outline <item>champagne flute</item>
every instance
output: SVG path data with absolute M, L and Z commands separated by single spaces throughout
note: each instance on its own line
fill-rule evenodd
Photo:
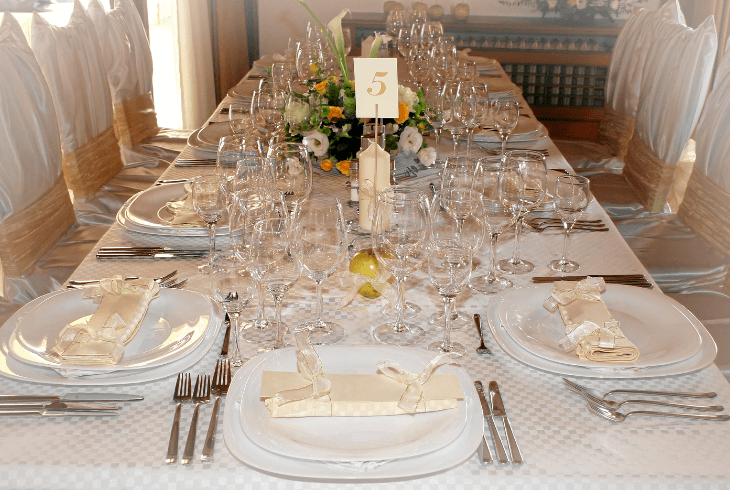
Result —
M 217 174 L 209 175 L 199 176 L 192 181 L 192 196 L 194 209 L 207 225 L 209 230 L 209 252 L 208 263 L 203 265 L 199 266 L 199 272 L 207 274 L 212 270 L 212 260 L 215 254 L 215 235 L 216 223 L 219 221 L 226 209 L 226 194 L 224 190 L 224 183 Z
M 512 274 L 522 274 L 534 270 L 534 264 L 520 258 L 520 250 L 521 234 L 524 219 L 529 213 L 540 205 L 546 196 L 547 182 L 547 171 L 545 163 L 545 156 L 539 152 L 527 150 L 511 150 L 505 154 L 505 164 L 517 166 L 522 177 L 522 187 L 513 193 L 503 193 L 503 199 L 508 199 L 508 204 L 516 214 L 515 235 L 515 244 L 512 258 L 499 261 L 498 267 L 500 271 Z
M 564 225 L 565 233 L 564 245 L 562 258 L 554 260 L 549 263 L 549 267 L 553 270 L 561 272 L 572 272 L 580 268 L 580 265 L 574 261 L 568 260 L 569 242 L 571 232 L 577 220 L 583 213 L 586 209 L 591 199 L 589 188 L 589 180 L 583 176 L 567 175 L 558 176 L 555 193 L 555 209 Z
M 451 134 L 453 142 L 453 154 L 455 157 L 458 153 L 458 143 L 459 139 L 466 131 L 466 125 L 464 121 L 465 112 L 464 111 L 464 102 L 458 90 L 458 84 L 451 82 L 444 84 L 443 93 L 443 106 L 445 117 L 444 128 Z
M 347 252 L 346 226 L 340 200 L 332 196 L 316 195 L 304 202 L 298 210 L 294 227 L 294 253 L 301 266 L 303 274 L 316 282 L 316 320 L 299 325 L 298 330 L 310 330 L 310 340 L 314 345 L 336 343 L 344 337 L 344 329 L 338 324 L 331 321 L 325 321 L 322 317 L 323 302 L 322 295 L 322 282 L 333 274 L 339 267 Z
M 306 200 L 312 190 L 312 169 L 306 145 L 299 143 L 285 142 L 274 144 L 269 148 L 268 157 L 274 186 L 283 194 L 291 215 L 298 205 Z
M 432 127 L 435 135 L 437 156 L 434 165 L 443 165 L 440 153 L 440 139 L 444 123 L 444 117 L 442 93 L 442 87 L 437 83 L 432 82 L 427 84 L 423 87 L 424 101 L 426 107 L 424 114 L 429 123 Z
M 522 186 L 522 178 L 517 167 L 513 165 L 502 166 L 501 157 L 480 160 L 475 180 L 475 186 L 482 194 L 485 227 L 490 239 L 490 256 L 488 273 L 484 275 L 473 275 L 470 280 L 469 287 L 474 290 L 487 294 L 492 294 L 513 286 L 511 281 L 498 275 L 496 264 L 497 243 L 499 235 L 515 223 L 516 216 L 509 207 L 505 205 L 501 195 L 511 192 L 513 188 L 519 190 Z
M 241 358 L 241 351 L 239 343 L 240 337 L 240 324 L 239 320 L 240 314 L 246 307 L 252 298 L 255 288 L 255 282 L 245 262 L 235 255 L 223 254 L 214 258 L 210 276 L 210 285 L 213 298 L 218 302 L 230 318 L 233 335 L 233 353 L 230 359 L 231 366 L 240 368 L 248 359 Z
M 372 233 L 373 249 L 380 264 L 394 276 L 396 282 L 397 316 L 395 322 L 379 325 L 373 332 L 374 338 L 380 342 L 398 345 L 410 345 L 419 342 L 425 338 L 425 330 L 413 324 L 406 324 L 402 318 L 403 302 L 401 293 L 405 279 L 426 260 L 430 223 L 429 208 L 426 196 L 419 190 L 402 186 L 390 186 L 380 192 L 376 200 Z
M 506 149 L 507 140 L 519 121 L 519 102 L 515 101 L 495 99 L 492 103 L 492 108 L 494 120 L 494 127 L 498 130 L 502 142 L 501 151 L 503 156 Z
M 286 293 L 297 281 L 301 274 L 301 265 L 290 252 L 295 246 L 292 240 L 289 217 L 263 219 L 255 224 L 251 242 L 252 270 L 256 279 L 262 283 L 270 292 L 274 300 L 276 314 L 275 318 L 276 330 L 274 343 L 260 347 L 259 352 L 263 352 L 286 347 L 284 340 L 285 331 L 281 319 L 281 312 L 283 299 Z

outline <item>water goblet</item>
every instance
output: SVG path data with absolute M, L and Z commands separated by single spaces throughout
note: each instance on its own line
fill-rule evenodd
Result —
M 251 109 L 250 104 L 232 103 L 229 106 L 229 110 L 228 114 L 230 127 L 234 135 L 238 136 L 242 136 L 255 129 L 255 123 L 254 118 L 251 113 Z
M 322 319 L 323 300 L 322 295 L 322 282 L 333 274 L 339 267 L 347 252 L 347 231 L 340 200 L 331 196 L 318 195 L 312 196 L 299 207 L 293 229 L 295 239 L 292 251 L 301 265 L 303 274 L 316 282 L 316 307 L 317 315 L 315 320 L 300 325 L 297 330 L 310 330 L 309 340 L 315 345 L 336 343 L 344 337 L 344 330 L 339 324 Z
M 267 288 L 273 297 L 275 306 L 275 339 L 273 343 L 261 347 L 258 351 L 263 352 L 286 347 L 284 340 L 285 331 L 281 319 L 282 302 L 286 293 L 297 281 L 301 274 L 301 266 L 291 252 L 296 247 L 292 240 L 291 223 L 288 217 L 263 219 L 255 224 L 251 240 L 252 270 L 255 278 Z
M 270 147 L 268 153 L 268 160 L 271 167 L 271 173 L 274 187 L 283 193 L 285 200 L 291 214 L 296 207 L 307 199 L 312 189 L 312 169 L 308 151 L 306 145 L 299 143 L 286 142 L 274 144 Z
M 463 60 L 458 60 L 456 66 L 456 74 L 457 80 L 461 81 L 470 82 L 475 81 L 477 77 L 477 69 L 475 61 Z
M 380 342 L 398 345 L 410 345 L 419 342 L 425 338 L 425 330 L 413 324 L 406 324 L 402 318 L 403 304 L 401 292 L 405 279 L 426 260 L 430 223 L 427 197 L 419 190 L 402 186 L 390 186 L 380 192 L 376 200 L 372 233 L 373 250 L 380 264 L 394 276 L 397 289 L 397 320 L 376 327 L 373 332 L 374 338 Z
M 563 252 L 561 259 L 554 260 L 549 263 L 549 267 L 553 270 L 561 272 L 573 272 L 581 267 L 577 262 L 568 259 L 570 233 L 577 220 L 583 213 L 586 209 L 591 199 L 589 188 L 589 180 L 583 176 L 567 175 L 558 176 L 555 192 L 555 209 L 564 225 L 565 233 Z
M 521 274 L 529 272 L 535 268 L 533 263 L 520 258 L 520 244 L 524 218 L 541 204 L 546 195 L 547 183 L 547 171 L 545 163 L 545 156 L 539 152 L 527 150 L 511 150 L 505 154 L 504 160 L 506 165 L 516 165 L 522 177 L 522 187 L 511 189 L 515 192 L 503 192 L 502 198 L 509 207 L 516 213 L 515 232 L 515 244 L 512 258 L 499 261 L 498 268 L 503 272 L 514 274 Z
M 478 165 L 478 161 L 474 159 L 466 157 L 448 157 L 441 176 L 441 189 L 456 188 L 469 188 L 473 187 L 476 173 Z
M 193 205 L 194 209 L 207 225 L 209 230 L 209 252 L 208 263 L 200 266 L 199 271 L 206 274 L 209 273 L 212 267 L 212 260 L 215 254 L 215 235 L 216 223 L 220 220 L 226 209 L 226 194 L 224 190 L 224 185 L 221 179 L 217 174 L 201 176 L 194 179 L 191 184 Z
M 494 126 L 498 130 L 502 143 L 501 152 L 504 156 L 508 139 L 510 135 L 516 126 L 519 120 L 519 104 L 517 101 L 496 99 L 492 103 L 492 110 L 494 121 Z
M 233 353 L 230 359 L 231 366 L 240 368 L 248 359 L 241 358 L 241 351 L 239 343 L 240 337 L 240 315 L 252 298 L 255 288 L 255 282 L 245 262 L 235 255 L 223 254 L 214 258 L 210 275 L 210 285 L 213 299 L 219 303 L 225 312 L 229 315 L 231 323 L 231 331 L 233 335 Z

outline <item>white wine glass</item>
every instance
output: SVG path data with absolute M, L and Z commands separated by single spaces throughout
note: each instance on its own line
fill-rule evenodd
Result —
M 316 282 L 316 309 L 317 315 L 314 321 L 301 324 L 297 330 L 310 330 L 310 340 L 314 345 L 337 343 L 345 337 L 344 329 L 337 323 L 323 320 L 322 282 L 332 275 L 339 267 L 347 252 L 347 234 L 341 201 L 331 196 L 318 195 L 312 196 L 299 207 L 293 227 L 294 239 L 293 252 L 300 263 L 303 274 Z
M 222 254 L 214 258 L 209 278 L 213 299 L 219 303 L 225 312 L 229 315 L 231 323 L 231 332 L 233 332 L 233 353 L 230 359 L 231 367 L 241 367 L 247 360 L 241 357 L 240 338 L 240 315 L 252 298 L 256 288 L 254 280 L 246 262 L 234 254 Z
M 271 173 L 274 187 L 283 193 L 287 205 L 291 214 L 297 206 L 304 202 L 312 191 L 312 169 L 308 151 L 305 145 L 300 143 L 284 142 L 272 145 L 268 151 L 268 159 L 271 166 Z
M 416 45 L 412 45 L 408 56 L 407 65 L 409 73 L 412 79 L 420 89 L 422 87 L 423 83 L 427 77 L 429 70 L 430 62 L 430 58 L 427 50 L 420 46 Z
M 459 81 L 458 90 L 464 102 L 464 116 L 463 120 L 466 126 L 467 140 L 467 156 L 471 156 L 471 151 L 474 131 L 481 125 L 486 117 L 486 113 L 488 109 L 489 102 L 487 88 L 484 83 L 469 81 Z
M 464 101 L 458 90 L 458 84 L 451 82 L 447 82 L 443 88 L 443 106 L 445 122 L 443 127 L 451 134 L 453 143 L 453 155 L 457 157 L 458 151 L 458 145 L 460 137 L 466 132 L 466 125 L 464 121 L 465 114 Z
M 193 205 L 194 209 L 207 225 L 209 232 L 209 250 L 208 263 L 200 266 L 198 270 L 202 273 L 208 274 L 212 267 L 212 260 L 215 254 L 215 238 L 216 224 L 223 215 L 226 210 L 226 193 L 224 189 L 224 184 L 219 175 L 215 174 L 196 177 L 191 183 Z
M 568 259 L 570 236 L 572 230 L 577 220 L 583 213 L 586 209 L 591 199 L 589 188 L 589 180 L 583 176 L 567 175 L 562 175 L 557 178 L 555 193 L 555 209 L 564 225 L 565 233 L 563 252 L 561 259 L 554 260 L 549 263 L 549 267 L 553 270 L 561 272 L 572 272 L 579 269 L 580 265 L 576 262 Z
M 376 200 L 372 232 L 373 250 L 380 264 L 394 276 L 396 282 L 397 314 L 396 320 L 376 327 L 373 332 L 374 338 L 383 343 L 399 345 L 410 345 L 419 342 L 425 338 L 425 330 L 414 324 L 406 324 L 403 319 L 403 299 L 401 292 L 406 278 L 426 261 L 430 226 L 429 206 L 425 194 L 416 189 L 400 186 L 390 186 L 380 192 Z
M 547 184 L 547 173 L 545 157 L 542 153 L 529 150 L 511 150 L 506 153 L 504 160 L 507 165 L 513 165 L 517 167 L 522 177 L 522 187 L 519 193 L 503 193 L 503 198 L 508 200 L 511 207 L 516 213 L 514 252 L 512 258 L 499 261 L 498 267 L 500 271 L 512 274 L 523 274 L 534 270 L 534 264 L 521 258 L 521 234 L 525 217 L 542 203 L 546 196 Z
M 399 54 L 404 58 L 407 58 L 411 48 L 410 27 L 400 27 L 398 31 L 397 38 L 397 46 Z
M 236 176 L 236 172 L 237 162 L 243 158 L 243 152 L 240 139 L 234 135 L 228 135 L 220 138 L 216 158 L 216 173 L 223 184 L 223 188 L 226 193 L 226 199 L 228 205 L 230 201 L 233 191 L 233 183 Z
M 296 68 L 299 79 L 303 83 L 311 82 L 317 78 L 317 73 L 321 68 L 323 64 L 323 59 L 321 50 L 316 43 L 302 43 L 297 53 L 296 64 Z
M 441 177 L 441 189 L 456 188 L 472 188 L 474 184 L 474 180 L 478 165 L 478 161 L 474 159 L 460 156 L 447 158 Z
M 273 297 L 275 306 L 275 339 L 273 343 L 261 347 L 258 351 L 263 352 L 286 347 L 284 340 L 286 332 L 281 320 L 282 301 L 286 293 L 297 281 L 301 274 L 301 265 L 291 253 L 293 246 L 291 229 L 290 225 L 291 221 L 287 218 L 269 218 L 257 222 L 254 226 L 251 243 L 252 268 L 255 278 L 267 288 Z
M 502 142 L 501 149 L 502 156 L 504 155 L 508 139 L 510 135 L 518 124 L 519 118 L 519 102 L 510 100 L 505 100 L 497 99 L 492 102 L 492 110 L 494 122 L 494 126 L 498 131 Z
M 436 144 L 436 160 L 434 165 L 443 165 L 440 152 L 440 140 L 444 122 L 444 117 L 442 91 L 442 86 L 436 82 L 431 82 L 424 85 L 423 89 L 424 101 L 426 107 L 424 114 L 432 128 L 435 136 Z
M 242 136 L 255 129 L 255 123 L 253 115 L 251 113 L 251 104 L 231 103 L 229 106 L 229 110 L 228 114 L 230 127 L 234 135 L 238 136 Z

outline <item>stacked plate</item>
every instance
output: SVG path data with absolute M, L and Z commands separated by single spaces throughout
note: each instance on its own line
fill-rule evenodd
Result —
M 192 147 L 200 150 L 213 151 L 217 151 L 219 144 L 220 138 L 233 134 L 233 133 L 228 122 L 223 122 L 219 123 L 213 123 L 191 133 L 188 139 L 188 144 Z
M 191 225 L 174 225 L 171 221 L 173 216 L 168 209 L 167 204 L 178 199 L 186 194 L 185 186 L 182 182 L 151 187 L 137 194 L 127 201 L 117 213 L 117 222 L 124 227 L 132 231 L 143 233 L 160 235 L 197 236 L 208 236 L 208 228 L 201 222 L 199 226 Z M 223 235 L 229 233 L 225 215 L 216 228 L 216 234 Z
M 56 343 L 59 334 L 66 325 L 88 320 L 98 307 L 91 299 L 84 299 L 82 290 L 57 291 L 31 301 L 14 314 L 0 330 L 0 375 L 14 379 L 51 384 L 98 385 L 136 383 L 167 377 L 185 370 L 203 357 L 215 341 L 222 319 L 219 308 L 206 296 L 190 291 L 162 288 L 159 296 L 150 303 L 148 311 L 137 333 L 125 347 L 124 354 L 120 362 L 112 366 L 76 366 L 60 363 L 58 356 L 50 350 Z
M 297 372 L 296 352 L 290 348 L 262 355 L 249 362 L 237 373 L 229 390 L 224 417 L 224 434 L 226 445 L 234 456 L 245 464 L 266 473 L 303 479 L 364 481 L 422 476 L 443 471 L 460 464 L 472 455 L 480 443 L 483 421 L 480 403 L 470 377 L 464 369 L 456 365 L 440 366 L 436 374 L 457 374 L 465 397 L 456 409 L 413 415 L 367 417 L 328 417 L 272 418 L 260 398 L 261 378 L 264 370 Z M 321 346 L 317 348 L 326 373 L 377 374 L 377 362 L 386 359 L 396 361 L 409 372 L 418 373 L 435 357 L 432 351 L 384 346 Z
M 507 290 L 495 296 L 487 306 L 487 317 L 494 337 L 503 349 L 514 358 L 536 368 L 564 375 L 609 378 L 627 378 L 677 375 L 701 369 L 712 363 L 717 353 L 714 341 L 702 324 L 683 306 L 660 292 L 629 286 L 609 284 L 602 298 L 614 318 L 619 321 L 622 333 L 639 348 L 640 357 L 634 362 L 594 362 L 580 359 L 574 352 L 564 352 L 557 343 L 566 333 L 560 314 L 548 312 L 541 304 L 551 295 L 552 283 L 534 286 Z
M 518 143 L 523 144 L 535 142 L 540 139 L 547 137 L 548 133 L 546 129 L 540 122 L 533 118 L 524 116 L 520 116 L 517 125 L 508 138 L 508 143 Z M 473 141 L 480 144 L 485 143 L 501 143 L 501 139 L 499 133 L 493 129 L 476 130 L 473 136 Z

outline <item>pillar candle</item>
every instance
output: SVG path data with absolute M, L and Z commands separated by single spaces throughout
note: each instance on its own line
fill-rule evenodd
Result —
M 380 191 L 390 185 L 390 155 L 377 144 L 371 144 L 368 148 L 360 153 L 359 158 L 359 170 L 358 179 L 360 188 L 359 221 L 360 230 L 370 231 L 372 227 L 372 221 L 375 205 L 374 201 Z

